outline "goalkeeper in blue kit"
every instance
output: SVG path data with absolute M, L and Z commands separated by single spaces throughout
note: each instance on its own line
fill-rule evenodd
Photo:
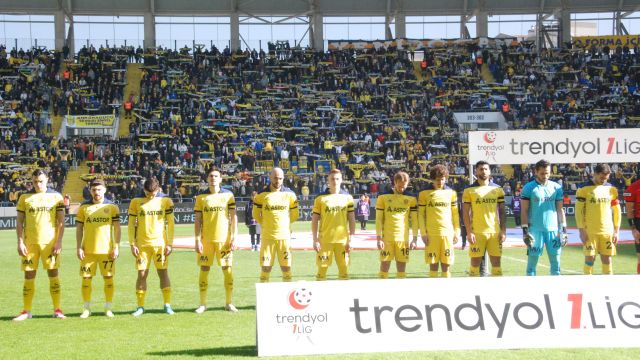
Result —
M 560 275 L 560 262 L 561 248 L 566 245 L 568 239 L 565 216 L 563 209 L 563 193 L 561 185 L 550 180 L 550 163 L 544 160 L 540 160 L 535 165 L 535 178 L 524 186 L 521 196 L 521 219 L 523 234 L 523 239 L 528 248 L 528 259 L 526 271 L 526 275 L 535 276 L 537 272 L 537 263 L 545 247 L 549 258 L 551 275 Z

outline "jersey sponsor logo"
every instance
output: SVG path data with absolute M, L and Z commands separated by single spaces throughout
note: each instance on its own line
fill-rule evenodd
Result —
M 326 207 L 324 212 L 327 213 L 337 213 L 342 212 L 347 209 L 346 208 L 345 206 L 333 206 L 329 207 Z
M 607 203 L 611 202 L 611 198 L 607 197 L 594 197 L 590 199 L 589 202 L 593 204 L 598 204 Z
M 36 206 L 38 207 L 30 207 L 28 211 L 31 213 L 50 212 L 56 207 Z
M 288 209 L 288 207 L 284 205 L 265 205 L 264 209 L 268 211 L 283 211 Z
M 92 223 L 109 223 L 111 222 L 111 218 L 109 217 L 94 217 L 92 218 L 87 218 L 86 221 L 87 224 Z
M 497 203 L 497 199 L 495 198 L 479 198 L 474 202 L 477 204 L 495 204 Z
M 217 212 L 224 211 L 225 209 L 225 207 L 221 206 L 205 206 L 203 209 L 204 212 Z
M 397 207 L 393 207 L 389 206 L 385 209 L 386 212 L 391 213 L 406 213 L 408 210 L 408 208 Z
M 152 210 L 144 211 L 146 210 L 141 210 L 138 215 L 141 216 L 155 216 L 164 215 L 164 210 Z
M 431 200 L 428 204 L 428 207 L 449 207 L 451 203 L 449 202 L 440 201 L 431 202 Z

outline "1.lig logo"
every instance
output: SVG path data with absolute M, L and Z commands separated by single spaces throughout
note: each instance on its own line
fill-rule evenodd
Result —
M 288 296 L 291 307 L 298 310 L 303 310 L 308 307 L 311 302 L 311 298 L 312 294 L 311 291 L 305 288 L 297 289 L 290 292 L 289 297 Z

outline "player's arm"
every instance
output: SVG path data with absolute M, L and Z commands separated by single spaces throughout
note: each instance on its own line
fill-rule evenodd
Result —
M 376 233 L 377 245 L 378 249 L 384 249 L 383 235 L 384 213 L 384 202 L 383 197 L 378 197 L 376 204 Z
M 234 250 L 235 248 L 235 238 L 237 230 L 237 215 L 235 207 L 229 209 L 230 222 L 230 226 L 229 230 L 230 236 L 229 246 L 230 250 Z
M 613 224 L 614 228 L 613 241 L 615 245 L 618 241 L 619 237 L 619 231 L 621 223 L 621 209 L 618 198 L 617 193 L 617 189 L 613 188 L 614 195 L 611 203 L 613 215 Z
M 111 255 L 111 258 L 115 260 L 119 255 L 119 249 L 121 238 L 121 227 L 120 223 L 119 216 L 114 218 L 112 222 L 114 239 L 114 244 L 113 251 Z
M 83 222 L 76 220 L 76 240 L 77 256 L 80 260 L 84 260 L 84 256 L 83 241 L 82 243 L 83 237 L 84 226 Z
M 64 207 L 58 207 L 56 214 L 56 233 L 57 237 L 55 245 L 53 250 L 53 254 L 56 255 L 60 254 L 62 247 L 62 240 L 64 233 L 65 228 L 64 226 L 65 216 L 65 212 Z
M 296 195 L 292 192 L 290 196 L 289 213 L 290 220 L 290 224 L 291 224 L 296 221 L 299 217 L 299 210 L 298 201 Z
M 522 227 L 524 228 L 528 228 L 529 222 L 528 215 L 530 203 L 530 201 L 528 198 L 522 197 L 520 202 L 521 206 L 521 212 L 520 214 Z
M 560 235 L 561 245 L 566 246 L 568 239 L 566 216 L 564 212 L 563 201 L 561 200 L 556 200 L 556 208 L 558 224 L 560 225 L 561 234 Z
M 463 206 L 462 215 L 463 222 L 468 234 L 474 233 L 473 232 L 471 217 L 471 204 L 467 202 L 465 202 L 461 205 Z
M 410 245 L 410 248 L 414 249 L 417 245 L 418 233 L 419 226 L 418 221 L 418 212 L 417 203 L 415 198 L 413 198 L 410 209 L 410 217 L 412 232 L 412 238 L 413 238 Z
M 426 210 L 426 202 L 424 192 L 420 192 L 418 198 L 418 223 L 421 237 L 424 243 L 427 244 L 427 228 L 426 226 L 427 222 L 426 215 L 427 217 Z
M 452 223 L 454 230 L 454 244 L 458 243 L 459 240 L 461 235 L 461 231 L 459 215 L 459 210 L 457 204 L 457 197 L 454 192 L 454 196 L 452 200 L 451 207 L 451 217 Z
M 134 257 L 138 257 L 139 251 L 137 244 L 136 232 L 138 220 L 137 213 L 137 203 L 135 199 L 130 203 L 128 214 L 128 219 L 129 217 L 128 226 L 128 240 L 130 244 L 132 253 Z
M 500 226 L 500 233 L 499 238 L 500 242 L 504 242 L 506 239 L 506 207 L 504 201 L 498 203 L 498 211 Z
M 316 252 L 320 251 L 320 245 L 318 233 L 319 226 L 318 226 L 320 219 L 320 215 L 315 212 L 312 214 L 311 223 L 312 239 L 313 243 L 313 247 Z
M 636 243 L 640 242 L 640 221 L 636 219 L 640 214 L 635 214 L 635 208 L 636 198 L 640 193 L 640 189 L 633 186 L 635 185 L 630 185 L 626 190 L 624 194 L 625 204 L 628 222 L 630 228 L 633 236 Z
M 165 247 L 165 255 L 169 255 L 172 251 L 173 242 L 174 238 L 174 232 L 175 226 L 174 213 L 173 215 L 174 209 L 173 202 L 169 199 L 167 199 L 168 205 L 165 211 L 166 230 Z
M 579 230 L 581 240 L 583 244 L 587 242 L 587 236 L 585 228 L 585 223 L 586 203 L 586 199 L 584 193 L 583 188 L 581 188 L 577 191 L 576 196 L 575 215 L 576 225 Z
M 354 211 L 353 210 L 348 212 L 349 234 L 346 245 L 346 250 L 348 253 L 351 249 L 351 239 L 355 234 L 356 224 Z
M 260 194 L 258 194 L 254 200 L 254 204 L 252 210 L 252 216 L 257 223 L 261 225 L 262 225 L 262 200 Z
M 16 227 L 18 252 L 20 256 L 27 256 L 28 251 L 24 242 L 24 227 L 25 213 L 22 211 L 17 211 L 17 222 Z
M 195 211 L 194 235 L 195 239 L 195 250 L 198 254 L 202 253 L 203 248 L 201 236 L 202 232 L 202 212 L 200 211 Z

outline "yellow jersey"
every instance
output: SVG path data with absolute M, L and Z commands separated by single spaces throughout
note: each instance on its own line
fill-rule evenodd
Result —
M 384 242 L 390 243 L 393 242 L 408 241 L 410 224 L 413 237 L 418 236 L 417 201 L 413 195 L 406 193 L 398 194 L 394 192 L 389 192 L 378 197 L 376 203 L 376 236 L 382 236 Z
M 602 185 L 597 185 L 590 181 L 581 185 L 576 193 L 576 224 L 579 229 L 584 229 L 591 234 L 612 234 L 614 229 L 619 229 L 621 220 L 618 193 L 617 189 L 609 183 Z
M 234 196 L 232 192 L 226 189 L 220 189 L 219 193 L 213 193 L 209 192 L 196 196 L 194 212 L 202 214 L 202 241 L 217 242 L 227 242 L 230 238 L 231 232 L 235 230 L 230 228 L 231 221 L 230 216 L 230 211 L 236 208 Z
M 108 254 L 113 250 L 112 231 L 113 224 L 120 221 L 119 216 L 119 208 L 113 203 L 105 199 L 103 203 L 96 204 L 91 201 L 83 202 L 77 211 L 76 223 L 83 223 L 83 238 L 82 243 L 85 254 Z
M 352 197 L 349 193 L 342 191 L 336 194 L 332 194 L 327 190 L 315 198 L 312 212 L 320 217 L 319 236 L 319 241 L 323 244 L 328 244 L 335 243 L 346 244 L 349 237 L 349 226 L 348 215 L 354 212 L 354 201 Z
M 462 199 L 463 203 L 471 204 L 472 220 L 472 229 L 466 230 L 478 234 L 495 234 L 500 232 L 500 225 L 498 211 L 499 204 L 504 203 L 504 192 L 502 188 L 496 184 L 491 182 L 488 185 L 482 186 L 475 182 L 464 190 Z
M 291 224 L 297 220 L 299 216 L 298 202 L 295 193 L 288 188 L 282 187 L 280 191 L 273 191 L 269 186 L 255 196 L 252 216 L 261 226 L 261 238 L 263 241 L 278 240 L 289 240 L 291 232 Z
M 21 195 L 16 206 L 16 210 L 24 214 L 24 240 L 25 244 L 49 244 L 57 240 L 56 223 L 57 212 L 64 212 L 64 204 L 62 195 L 54 190 L 49 189 L 41 193 L 32 192 Z
M 449 236 L 460 233 L 460 226 L 456 192 L 447 186 L 443 189 L 435 189 L 432 184 L 426 189 L 420 192 L 418 198 L 418 220 L 421 234 L 432 236 Z
M 174 222 L 174 217 L 173 212 L 174 206 L 172 200 L 164 195 L 158 194 L 153 198 L 141 197 L 135 198 L 131 201 L 128 212 L 129 216 L 128 228 L 129 242 L 134 243 L 138 246 L 161 246 L 173 244 Z

